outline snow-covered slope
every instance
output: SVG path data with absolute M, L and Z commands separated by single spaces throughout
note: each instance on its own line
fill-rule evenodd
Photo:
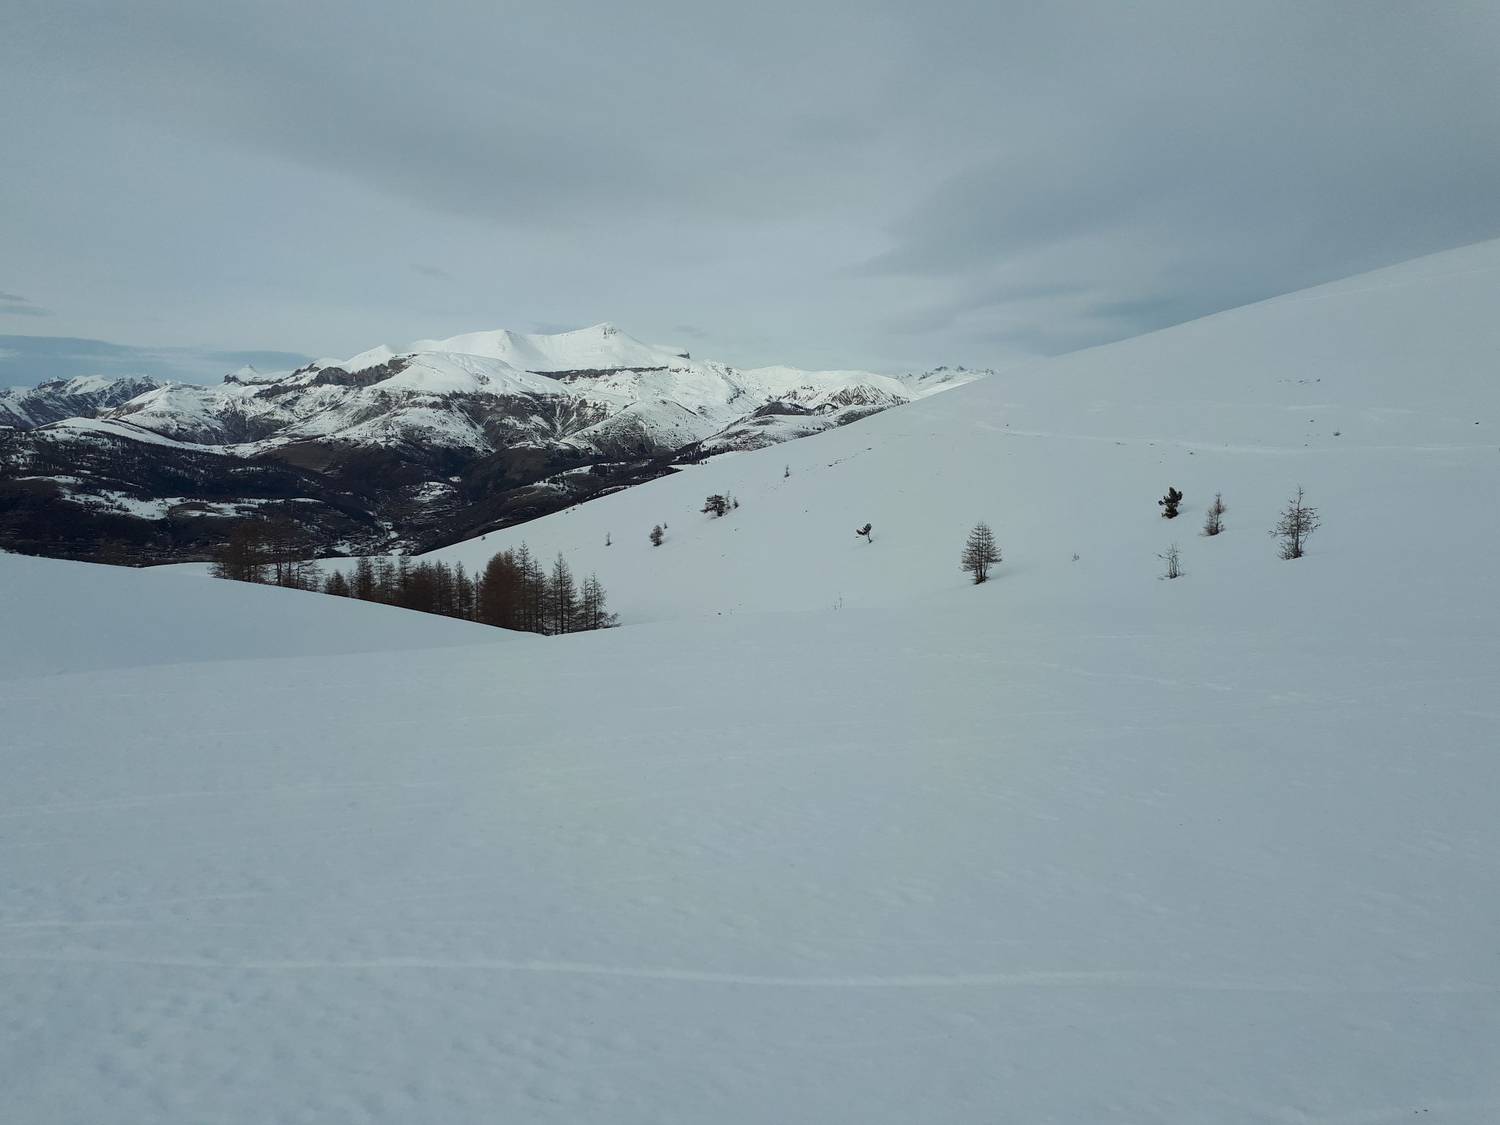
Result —
M 1234 600 L 1246 582 L 1269 595 L 1284 586 L 1360 614 L 1372 588 L 1347 585 L 1353 567 L 1385 597 L 1404 596 L 1419 570 L 1398 540 L 1434 538 L 1433 552 L 1480 555 L 1493 523 L 1475 513 L 1476 498 L 1494 495 L 1500 464 L 1500 386 L 1494 378 L 1500 339 L 1500 242 L 1491 242 L 1019 369 L 778 449 L 719 460 L 439 554 L 475 565 L 499 547 L 524 540 L 566 553 L 577 569 L 602 575 L 627 621 L 762 610 L 904 605 L 927 598 L 952 600 L 963 536 L 978 519 L 990 522 L 1006 554 L 1001 583 L 976 596 L 1005 600 L 1007 617 L 1088 603 L 1155 614 L 1161 605 Z M 1326 518 L 1304 567 L 1287 568 L 1264 533 L 1299 482 Z M 1160 551 L 1179 540 L 1192 580 L 1165 588 L 1154 582 Z M 1217 490 L 1230 508 L 1228 535 L 1209 541 L 1197 535 L 1204 508 Z M 705 494 L 727 490 L 742 507 L 721 521 L 699 514 Z M 1171 484 L 1187 492 L 1183 517 L 1161 521 L 1155 502 Z M 1446 582 L 1422 596 L 1461 602 L 1481 591 Z M 665 520 L 669 540 L 653 550 L 646 533 Z M 852 535 L 866 520 L 874 523 L 873 545 Z
M 167 569 L 147 571 L 0 553 L 0 680 L 76 673 L 101 669 L 194 664 L 212 660 L 249 660 L 291 656 L 325 658 L 364 652 L 397 651 L 456 645 L 528 644 L 533 638 L 440 618 L 311 594 L 290 598 L 287 591 L 240 583 L 206 582 Z
M 1497 899 L 1500 613 L 1492 587 L 1500 530 L 1486 512 L 1500 465 L 1494 361 L 1500 245 L 1490 243 L 991 380 L 792 445 L 725 458 L 531 523 L 523 537 L 601 576 L 631 628 L 448 647 L 395 633 L 398 611 L 166 573 L 93 597 L 78 588 L 111 572 L 0 557 L 0 577 L 51 607 L 6 619 L 11 651 L 37 649 L 63 620 L 76 637 L 52 665 L 0 674 L 5 784 L 0 789 L 0 1108 L 29 1125 L 100 1121 L 641 1122 L 1387 1123 L 1491 1124 L 1500 1110 L 1500 903 Z M 185 664 L 87 660 L 85 627 L 132 636 L 151 582 L 172 597 L 193 584 L 217 627 Z M 264 659 L 235 659 L 250 616 L 279 623 L 324 603 L 394 630 L 379 651 L 333 657 L 312 627 Z M 1264 530 L 1298 482 L 1325 518 L 1304 559 L 1281 562 Z M 1006 559 L 985 586 L 965 585 L 956 554 L 975 518 L 994 524 Z M 703 493 L 730 489 L 742 506 L 719 522 L 697 514 Z M 1214 488 L 1229 505 L 1224 536 L 1195 535 Z M 1189 494 L 1181 519 L 1162 521 L 1153 502 L 1170 482 Z M 1180 541 L 1188 574 L 1164 582 L 1156 553 Z M 451 552 L 475 561 L 520 536 L 505 532 Z M 651 549 L 644 534 L 666 519 L 667 542 Z
M 688 358 L 686 353 L 641 343 L 607 322 L 590 327 L 557 334 L 524 334 L 503 330 L 465 334 L 442 340 L 420 340 L 404 350 L 412 352 L 444 352 L 477 355 L 500 360 L 515 368 L 542 372 L 668 366 Z

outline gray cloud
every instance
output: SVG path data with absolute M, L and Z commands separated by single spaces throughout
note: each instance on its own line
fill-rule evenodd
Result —
M 0 335 L 0 386 L 30 386 L 50 380 L 86 375 L 118 376 L 143 374 L 191 382 L 218 381 L 225 374 L 248 364 L 264 371 L 288 370 L 310 361 L 308 356 L 273 350 L 208 350 L 172 347 L 149 348 L 124 345 L 88 338 Z
M 7 316 L 48 317 L 53 315 L 51 311 L 36 305 L 22 295 L 0 291 L 0 316 Z
M 1109 339 L 1500 232 L 1500 6 L 1475 0 L 1423 7 L 1396 0 L 1030 4 L 957 0 L 935 7 L 891 0 L 770 0 L 752 7 L 658 0 L 632 5 L 576 0 L 540 5 L 269 0 L 253 5 L 12 1 L 0 50 L 0 142 L 13 157 L 0 191 L 8 272 L 27 291 L 66 294 L 61 332 L 211 350 L 219 340 L 253 338 L 327 355 L 486 327 L 575 326 L 608 318 L 648 340 L 687 335 L 677 325 L 713 325 L 694 345 L 729 360 L 898 367 L 929 360 L 977 365 Z

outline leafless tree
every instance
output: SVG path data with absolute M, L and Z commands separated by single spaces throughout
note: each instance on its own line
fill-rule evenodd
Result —
M 236 524 L 232 529 L 227 542 L 214 552 L 212 573 L 215 577 L 238 581 L 262 583 L 266 581 L 268 565 L 263 521 L 247 521 Z
M 618 623 L 618 617 L 607 610 L 607 600 L 604 588 L 595 575 L 591 574 L 583 582 L 580 588 L 578 612 L 578 628 L 584 630 L 592 630 L 612 627 Z
M 1170 545 L 1165 553 L 1159 556 L 1164 562 L 1166 568 L 1163 577 L 1167 579 L 1174 579 L 1180 577 L 1183 573 L 1180 562 L 1180 548 L 1175 542 Z
M 1227 509 L 1223 503 L 1221 493 L 1216 493 L 1213 503 L 1207 509 L 1204 523 L 1203 534 L 1207 536 L 1216 536 L 1224 531 L 1223 516 Z
M 578 607 L 577 589 L 572 573 L 563 555 L 559 551 L 546 584 L 547 622 L 546 632 L 555 635 L 574 631 Z
M 1295 495 L 1282 512 L 1277 524 L 1269 533 L 1278 540 L 1280 558 L 1289 560 L 1303 557 L 1307 538 L 1320 526 L 1317 509 L 1305 504 L 1303 487 L 1299 486 Z
M 987 581 L 990 568 L 1002 561 L 1000 548 L 996 544 L 991 530 L 985 522 L 978 522 L 969 534 L 961 555 L 961 569 L 971 574 L 976 585 Z

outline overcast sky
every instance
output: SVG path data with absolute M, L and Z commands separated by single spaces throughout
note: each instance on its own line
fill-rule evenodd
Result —
M 264 351 L 323 356 L 490 327 L 547 332 L 611 319 L 633 335 L 735 362 L 893 369 L 944 362 L 987 366 L 1098 343 L 1450 246 L 1500 235 L 1500 3 L 1245 1 L 1240 3 L 882 2 L 489 2 L 0 0 L 0 382 L 24 383 L 27 364 L 50 375 L 87 370 L 127 367 L 213 374 L 236 357 Z

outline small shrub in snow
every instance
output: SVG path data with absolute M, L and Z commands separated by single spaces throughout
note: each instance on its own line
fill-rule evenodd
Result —
M 1207 536 L 1216 536 L 1224 531 L 1223 522 L 1223 516 L 1227 509 L 1223 503 L 1221 494 L 1216 492 L 1214 500 L 1207 510 L 1204 523 L 1203 534 Z
M 655 525 L 649 535 L 649 539 L 653 547 L 660 546 L 664 538 L 664 531 L 662 525 Z
M 726 496 L 719 494 L 712 494 L 705 499 L 704 505 L 701 511 L 716 518 L 722 518 L 730 509 L 730 503 Z
M 1161 515 L 1165 518 L 1171 519 L 1177 517 L 1179 513 L 1179 506 L 1185 495 L 1174 487 L 1169 486 L 1166 495 L 1158 501 L 1158 505 L 1163 509 Z
M 1172 543 L 1164 554 L 1158 556 L 1166 563 L 1164 578 L 1173 579 L 1180 577 L 1183 573 L 1180 563 L 1180 549 L 1177 543 Z
M 866 538 L 868 544 L 872 542 L 872 524 L 868 522 L 863 526 L 856 529 L 856 535 Z

